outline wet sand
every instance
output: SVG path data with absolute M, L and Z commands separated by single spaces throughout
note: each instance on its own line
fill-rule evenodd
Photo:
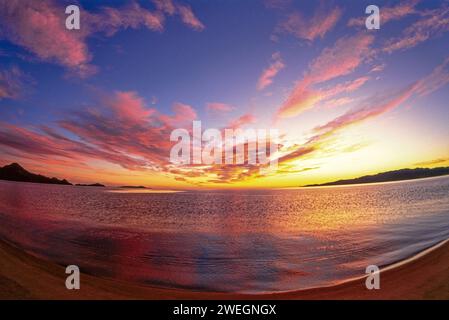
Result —
M 365 286 L 365 279 L 357 279 L 333 286 L 283 293 L 251 295 L 243 294 L 200 292 L 142 286 L 81 274 L 81 290 L 66 290 L 65 285 L 65 268 L 56 264 L 39 259 L 0 241 L 0 299 L 190 299 L 200 300 L 217 299 L 383 299 L 449 299 L 449 243 L 442 244 L 399 265 L 382 270 L 380 277 L 381 288 L 377 290 L 368 290 Z

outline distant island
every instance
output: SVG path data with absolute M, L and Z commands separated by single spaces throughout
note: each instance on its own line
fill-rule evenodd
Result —
M 417 179 L 431 177 L 440 176 L 449 174 L 449 167 L 440 167 L 431 169 L 427 168 L 403 169 L 385 172 L 372 175 L 368 175 L 352 179 L 341 180 L 320 184 L 305 185 L 306 187 L 325 186 L 343 185 L 358 184 L 373 183 L 394 181 L 407 180 Z
M 119 188 L 130 189 L 146 189 L 146 187 L 144 186 L 122 186 Z
M 76 184 L 76 186 L 89 187 L 105 187 L 105 185 L 99 183 L 95 183 L 93 184 Z
M 72 185 L 70 182 L 65 179 L 61 180 L 56 178 L 51 178 L 38 174 L 34 174 L 26 170 L 21 166 L 17 163 L 13 163 L 0 168 L 0 180 L 16 181 L 21 182 L 41 183 L 48 184 Z

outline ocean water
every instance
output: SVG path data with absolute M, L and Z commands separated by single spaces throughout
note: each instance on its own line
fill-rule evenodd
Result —
M 367 265 L 385 266 L 405 259 L 449 237 L 449 176 L 411 181 L 368 185 L 257 191 L 233 191 L 181 192 L 177 193 L 119 192 L 106 188 L 63 186 L 0 181 L 0 238 L 36 256 L 63 265 L 77 264 L 83 272 L 101 277 L 117 279 L 146 285 L 211 291 L 257 293 L 295 290 L 330 285 L 348 279 L 364 275 Z

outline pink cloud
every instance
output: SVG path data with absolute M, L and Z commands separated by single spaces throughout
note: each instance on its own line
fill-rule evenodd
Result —
M 420 14 L 424 16 L 403 31 L 401 37 L 392 39 L 388 41 L 383 49 L 384 52 L 391 53 L 395 51 L 408 49 L 416 46 L 421 43 L 438 36 L 449 30 L 449 7 L 446 6 L 441 8 L 427 11 Z
M 234 107 L 228 104 L 217 102 L 212 102 L 214 103 L 209 103 L 206 105 L 206 109 L 207 111 L 223 113 L 229 112 L 235 109 Z
M 46 164 L 55 164 L 69 168 L 88 166 L 92 160 L 106 161 L 120 166 L 129 170 L 136 170 L 155 171 L 169 173 L 183 181 L 187 179 L 204 175 L 206 171 L 179 168 L 175 168 L 169 162 L 169 155 L 173 143 L 169 138 L 173 129 L 190 124 L 197 116 L 195 111 L 191 106 L 181 103 L 174 103 L 172 115 L 162 114 L 146 107 L 145 101 L 134 92 L 116 92 L 109 98 L 100 100 L 98 104 L 83 110 L 70 113 L 57 123 L 57 127 L 49 127 L 45 126 L 31 129 L 23 128 L 5 123 L 0 124 L 0 151 L 10 159 L 15 159 L 19 158 L 33 165 Z M 252 115 L 246 114 L 233 121 L 231 125 L 236 128 L 255 121 Z
M 70 168 L 82 166 L 84 161 L 91 159 L 105 160 L 110 162 L 119 164 L 126 168 L 133 168 L 143 166 L 144 162 L 140 160 L 132 158 L 117 152 L 103 150 L 88 145 L 82 142 L 74 141 L 56 133 L 53 129 L 46 127 L 42 128 L 42 132 L 38 132 L 5 123 L 2 123 L 0 127 L 0 144 L 3 148 L 3 152 L 17 158 L 26 159 L 40 163 L 64 163 Z
M 331 99 L 324 102 L 322 106 L 322 107 L 327 109 L 336 108 L 341 106 L 346 105 L 353 102 L 354 100 L 354 99 L 347 97 L 343 97 L 341 98 Z
M 383 114 L 397 107 L 409 99 L 416 91 L 417 87 L 416 85 L 413 85 L 403 90 L 398 94 L 383 104 L 374 107 L 370 106 L 354 111 L 352 110 L 322 126 L 315 128 L 315 131 L 323 133 L 329 133 L 350 125 L 352 125 Z
M 421 0 L 407 0 L 409 1 L 404 1 L 397 5 L 393 7 L 389 7 L 383 6 L 381 8 L 381 26 L 387 23 L 390 21 L 399 20 L 409 15 L 415 14 L 419 13 L 418 12 L 415 7 Z M 362 17 L 349 19 L 348 25 L 349 26 L 365 27 L 366 16 Z
M 135 124 L 148 119 L 150 115 L 154 114 L 155 109 L 150 109 L 146 108 L 145 104 L 142 98 L 138 96 L 137 92 L 116 92 L 112 99 L 109 99 L 108 103 L 110 108 L 114 111 L 118 118 L 123 120 L 126 123 Z
M 258 81 L 257 88 L 258 90 L 262 90 L 266 88 L 268 86 L 272 84 L 274 76 L 275 77 L 285 66 L 285 65 L 282 60 L 279 52 L 277 52 L 272 55 L 272 62 L 268 68 L 263 71 Z
M 229 122 L 230 123 L 226 126 L 229 128 L 236 129 L 244 126 L 248 124 L 254 123 L 256 120 L 255 116 L 251 114 L 247 113 Z
M 90 64 L 92 58 L 85 39 L 95 33 L 104 33 L 109 37 L 121 29 L 131 29 L 145 28 L 155 31 L 162 31 L 164 27 L 165 14 L 170 14 L 171 8 L 168 1 L 162 6 L 155 6 L 159 9 L 153 12 L 142 7 L 134 1 L 120 8 L 102 7 L 97 14 L 82 9 L 81 31 L 70 31 L 65 28 L 65 19 L 64 8 L 52 0 L 45 1 L 23 0 L 0 0 L 0 24 L 5 38 L 13 43 L 23 47 L 40 59 L 44 61 L 56 63 L 81 76 L 88 76 L 95 72 L 96 68 Z M 185 24 L 196 30 L 201 30 L 205 27 L 196 17 L 189 6 L 176 4 L 176 10 Z
M 0 146 L 3 153 L 18 157 L 47 163 L 51 161 L 66 162 L 69 166 L 72 161 L 74 166 L 88 163 L 91 159 L 106 161 L 130 170 L 140 170 L 161 171 L 169 165 L 168 159 L 173 142 L 169 139 L 171 131 L 179 126 L 189 123 L 196 118 L 196 113 L 191 106 L 180 103 L 173 104 L 173 115 L 161 114 L 152 109 L 147 108 L 144 100 L 134 92 L 117 92 L 109 98 L 101 100 L 97 105 L 81 111 L 75 111 L 68 115 L 64 119 L 57 122 L 58 128 L 42 127 L 32 130 L 2 123 L 0 130 Z M 61 132 L 70 131 L 70 138 Z
M 365 76 L 364 76 L 351 81 L 347 81 L 343 83 L 339 84 L 336 85 L 328 89 L 326 89 L 320 90 L 324 100 L 325 99 L 344 93 L 349 93 L 355 91 L 365 84 L 370 78 Z
M 190 6 L 186 5 L 180 4 L 172 0 L 152 0 L 158 11 L 166 14 L 172 16 L 176 14 L 180 16 L 183 23 L 195 30 L 200 31 L 206 27 L 203 24 L 196 16 L 193 12 Z
M 370 47 L 374 39 L 374 37 L 365 33 L 361 33 L 353 36 L 341 38 L 331 47 L 325 48 L 317 58 L 310 65 L 306 80 L 311 83 L 318 83 L 330 80 L 350 73 L 353 71 L 362 63 L 369 53 Z
M 403 104 L 413 96 L 423 96 L 428 95 L 437 90 L 443 87 L 449 83 L 449 56 L 428 75 L 402 90 L 388 99 L 383 103 L 378 104 L 374 106 L 370 105 L 366 107 L 356 110 L 352 110 L 322 126 L 317 127 L 315 131 L 323 133 L 324 132 L 328 133 L 349 125 L 355 124 L 383 114 L 392 110 Z
M 309 19 L 299 12 L 294 12 L 289 15 L 286 20 L 277 27 L 277 32 L 287 32 L 292 34 L 301 39 L 305 39 L 311 41 L 315 40 L 317 38 L 323 38 L 325 34 L 335 27 L 342 14 L 342 10 L 337 7 L 331 10 L 327 10 L 321 5 L 314 14 Z
M 429 94 L 443 87 L 449 83 L 449 72 L 448 68 L 449 62 L 449 56 L 442 64 L 438 66 L 428 75 L 401 90 L 382 99 L 371 99 L 371 101 L 377 101 L 373 104 L 369 104 L 364 107 L 353 109 L 334 119 L 321 126 L 317 126 L 314 130 L 314 134 L 303 146 L 298 146 L 279 159 L 280 166 L 285 162 L 295 160 L 325 147 L 327 139 L 337 132 L 349 126 L 355 125 L 376 117 L 380 116 L 395 109 L 404 104 L 413 97 L 418 97 Z
M 173 1 L 171 0 L 152 0 L 152 1 L 158 10 L 165 13 L 169 15 L 171 15 L 175 14 L 176 10 L 176 7 Z
M 199 31 L 203 30 L 205 27 L 201 21 L 196 17 L 192 10 L 190 6 L 186 5 L 178 5 L 177 8 L 179 15 L 180 15 L 183 22 L 192 28 Z
M 159 118 L 164 124 L 175 127 L 190 124 L 197 118 L 197 114 L 193 107 L 189 105 L 177 102 L 172 107 L 174 114 L 173 116 L 164 115 L 160 115 Z
M 2 27 L 4 36 L 12 42 L 21 46 L 34 53 L 38 58 L 48 61 L 54 61 L 62 65 L 81 71 L 86 69 L 91 57 L 90 57 L 87 46 L 83 40 L 83 35 L 76 32 L 68 32 L 63 21 L 64 15 L 61 15 L 62 9 L 54 5 L 52 1 L 12 0 L 0 0 L 0 7 L 4 7 L 0 11 L 0 24 Z
M 366 34 L 360 34 L 353 36 L 339 39 L 332 47 L 325 48 L 321 53 L 310 65 L 308 70 L 303 79 L 298 82 L 293 90 L 278 111 L 277 116 L 283 118 L 295 116 L 304 111 L 311 108 L 319 102 L 323 100 L 344 92 L 350 92 L 355 90 L 365 83 L 369 79 L 365 77 L 360 78 L 353 82 L 348 82 L 342 85 L 338 85 L 332 90 L 328 89 L 324 90 L 315 89 L 314 86 L 339 77 L 347 75 L 354 71 L 357 67 L 363 63 L 369 53 L 370 46 L 373 41 L 373 37 Z
M 152 12 L 142 7 L 136 2 L 132 2 L 122 8 L 103 7 L 99 13 L 91 13 L 85 10 L 85 22 L 87 30 L 87 34 L 91 34 L 97 32 L 103 32 L 110 36 L 117 32 L 120 29 L 127 29 L 129 28 L 136 29 L 144 27 L 154 31 L 162 31 L 164 28 L 164 15 L 159 12 Z
M 105 105 L 75 113 L 70 117 L 59 122 L 60 126 L 78 137 L 87 144 L 102 152 L 129 157 L 135 161 L 122 163 L 112 158 L 103 157 L 103 160 L 118 164 L 128 169 L 137 170 L 154 170 L 159 171 L 169 164 L 168 159 L 172 143 L 169 139 L 171 131 L 178 126 L 192 121 L 196 115 L 194 111 L 190 106 L 178 103 L 173 106 L 174 114 L 170 115 L 148 112 L 143 107 L 143 100 L 130 93 L 126 99 L 116 95 L 116 102 L 112 104 L 109 100 Z M 131 99 L 133 103 L 118 107 L 114 105 Z M 124 108 L 133 109 L 126 111 L 125 118 L 120 117 Z

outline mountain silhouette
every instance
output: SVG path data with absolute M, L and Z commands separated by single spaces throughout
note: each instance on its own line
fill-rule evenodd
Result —
M 392 171 L 384 172 L 372 175 L 368 175 L 352 179 L 341 180 L 320 184 L 307 185 L 307 187 L 340 185 L 372 183 L 405 180 L 417 179 L 438 176 L 445 175 L 449 175 L 449 167 L 439 167 L 437 168 L 425 168 L 405 169 L 401 169 Z
M 50 178 L 39 174 L 35 174 L 28 171 L 21 166 L 17 163 L 13 163 L 0 168 L 0 180 L 16 181 L 23 182 L 41 183 L 50 184 L 73 185 L 65 179 L 61 180 L 54 178 Z

